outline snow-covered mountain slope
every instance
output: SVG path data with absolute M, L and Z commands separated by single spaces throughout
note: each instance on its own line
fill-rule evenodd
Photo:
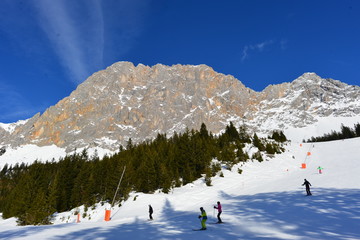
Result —
M 306 125 L 305 127 L 288 127 L 284 129 L 284 132 L 288 139 L 289 139 L 293 142 L 301 143 L 304 139 L 305 141 L 313 137 L 317 137 L 322 136 L 325 134 L 331 133 L 331 131 L 335 131 L 340 132 L 341 130 L 341 125 L 347 126 L 353 128 L 355 124 L 360 123 L 360 116 L 348 117 L 338 117 L 330 116 L 328 117 L 316 117 L 314 123 Z M 273 129 L 276 127 L 269 124 L 268 129 Z
M 57 160 L 61 157 L 63 157 L 67 155 L 65 148 L 61 148 L 54 145 L 46 146 L 39 146 L 31 144 L 21 146 L 12 148 L 10 147 L 6 148 L 6 152 L 0 156 L 0 170 L 5 164 L 12 165 L 24 163 L 30 164 L 36 160 L 41 162 L 50 161 L 53 159 Z M 353 127 L 355 124 L 360 122 L 360 117 L 354 116 L 356 117 L 317 117 L 314 123 L 301 128 L 291 127 L 287 127 L 284 132 L 288 139 L 295 143 L 299 143 L 312 137 L 316 137 L 324 135 L 325 133 L 329 133 L 333 130 L 340 131 L 342 124 L 346 126 Z M 99 157 L 103 157 L 105 155 L 112 155 L 117 151 L 112 151 L 108 149 L 99 147 L 89 147 L 91 148 L 86 148 L 90 156 L 96 153 Z M 263 124 L 268 129 L 276 129 L 278 123 L 274 122 L 268 125 Z M 75 151 L 79 153 L 85 148 L 80 148 Z
M 19 147 L 11 148 L 10 147 L 6 148 L 6 152 L 0 156 L 0 169 L 2 169 L 6 164 L 14 166 L 15 164 L 19 164 L 19 165 L 23 163 L 28 164 L 32 164 L 36 160 L 39 162 L 43 162 L 55 160 L 56 161 L 64 157 L 68 154 L 77 153 L 81 153 L 85 148 L 76 149 L 77 150 L 69 153 L 66 153 L 65 149 L 58 147 L 54 145 L 46 146 L 39 146 L 32 144 L 27 144 Z M 86 148 L 86 150 L 90 157 L 95 155 L 95 154 L 101 158 L 106 155 L 111 155 L 115 152 L 110 150 L 97 147 L 92 148 Z
M 301 128 L 316 123 L 319 118 L 330 117 L 356 117 L 360 118 L 360 102 L 359 87 L 355 86 L 351 86 L 336 80 L 330 79 L 324 79 L 313 73 L 306 73 L 301 76 L 290 83 L 285 83 L 277 85 L 270 85 L 262 92 L 263 98 L 257 106 L 257 111 L 250 111 L 245 114 L 250 119 L 249 124 L 259 130 L 274 129 L 285 129 L 294 127 Z
M 31 226 L 21 227 L 15 226 L 15 219 L 1 220 L 0 239 L 53 239 L 145 239 L 300 239 L 360 239 L 360 187 L 359 174 L 360 138 L 344 140 L 314 144 L 306 143 L 301 145 L 294 141 L 288 144 L 284 153 L 266 162 L 251 162 L 233 167 L 231 171 L 223 169 L 224 177 L 215 177 L 212 182 L 213 186 L 207 188 L 203 179 L 174 190 L 169 194 L 158 193 L 152 194 L 132 193 L 131 197 L 120 207 L 116 206 L 112 210 L 112 219 L 108 222 L 103 221 L 107 205 L 89 209 L 85 218 L 81 218 L 81 223 L 75 223 L 77 217 L 71 212 L 58 214 L 53 226 Z M 191 231 L 200 228 L 198 217 L 200 207 L 204 207 L 209 217 L 206 231 Z M 223 204 L 222 218 L 225 224 L 213 224 L 216 220 L 216 214 L 213 207 L 218 200 Z M 305 178 L 311 182 L 313 196 L 305 196 L 305 190 L 302 184 Z M 154 207 L 154 221 L 148 221 L 148 203 Z M 323 167 L 323 174 L 318 174 L 317 166 Z M 307 165 L 306 169 L 300 168 L 303 163 Z M 242 174 L 237 173 L 238 168 L 243 170 Z M 83 216 L 83 207 L 78 209 Z
M 0 129 L 1 129 L 6 132 L 10 134 L 13 133 L 16 128 L 22 125 L 27 124 L 25 123 L 29 120 L 20 120 L 14 123 L 0 123 Z

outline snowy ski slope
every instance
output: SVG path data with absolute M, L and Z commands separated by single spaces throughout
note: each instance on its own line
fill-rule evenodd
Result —
M 203 179 L 174 190 L 169 194 L 158 193 L 152 194 L 133 193 L 129 199 L 120 207 L 112 208 L 112 220 L 105 223 L 104 218 L 106 205 L 88 210 L 86 218 L 81 218 L 81 223 L 76 223 L 76 216 L 71 212 L 57 214 L 54 226 L 16 226 L 15 219 L 0 220 L 0 239 L 34 239 L 38 240 L 89 239 L 214 239 L 318 239 L 360 239 L 360 138 L 311 144 L 289 143 L 286 147 L 286 152 L 268 161 L 262 162 L 251 162 L 233 167 L 232 172 L 223 168 L 224 178 L 218 176 L 212 179 L 213 187 L 207 187 Z M 201 227 L 198 217 L 200 207 L 204 207 L 209 217 L 206 231 L 192 231 L 192 229 Z M 225 224 L 213 224 L 216 220 L 216 214 L 213 207 L 219 200 L 223 206 L 222 218 Z M 305 178 L 311 182 L 313 196 L 305 197 L 305 190 L 302 184 Z M 154 207 L 154 221 L 148 221 L 148 204 Z M 317 166 L 323 167 L 323 174 L 318 174 Z M 301 169 L 301 163 L 306 163 L 307 169 Z M 242 175 L 237 172 L 238 168 L 243 170 Z M 312 152 L 309 157 L 306 152 Z M 82 207 L 78 209 L 83 214 Z

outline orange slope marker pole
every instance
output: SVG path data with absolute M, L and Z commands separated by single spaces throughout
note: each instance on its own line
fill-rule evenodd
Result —
M 126 168 L 126 166 L 124 166 L 124 170 L 123 171 L 120 179 L 115 193 L 114 196 L 111 206 L 111 209 L 114 205 L 115 199 L 119 188 L 125 172 Z M 106 221 L 110 221 L 111 219 L 111 210 L 105 209 L 105 216 L 104 220 Z
M 106 221 L 110 221 L 111 219 L 111 210 L 109 210 L 105 209 L 105 216 L 104 220 Z

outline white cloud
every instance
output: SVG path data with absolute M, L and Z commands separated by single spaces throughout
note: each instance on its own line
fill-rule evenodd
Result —
M 263 42 L 255 44 L 247 45 L 243 48 L 242 54 L 241 61 L 243 61 L 248 58 L 251 52 L 262 52 L 267 48 L 272 45 L 276 43 L 275 42 L 274 40 L 268 40 Z
M 246 45 L 243 49 L 241 60 L 242 61 L 244 61 L 248 56 L 248 51 L 249 47 L 247 46 Z
M 260 52 L 264 50 L 264 48 L 274 43 L 274 41 L 270 40 L 271 41 L 267 41 L 257 44 L 256 47 Z

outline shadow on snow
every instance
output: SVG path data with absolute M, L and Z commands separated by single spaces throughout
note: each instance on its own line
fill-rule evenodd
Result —
M 305 196 L 305 190 L 300 191 L 269 193 L 262 193 L 254 195 L 240 196 L 232 196 L 222 193 L 222 197 L 228 200 L 231 203 L 226 205 L 227 213 L 229 211 L 239 219 L 240 225 L 245 227 L 241 230 L 245 239 L 337 239 L 360 239 L 360 189 L 326 189 L 322 188 L 314 191 L 312 196 Z M 253 223 L 250 229 L 246 228 L 248 221 Z M 259 227 L 253 228 L 254 224 Z M 250 230 L 254 228 L 256 232 Z M 265 232 L 261 230 L 265 228 Z
M 146 221 L 137 219 L 133 222 L 128 224 L 119 224 L 115 226 L 88 228 L 57 235 L 49 238 L 53 240 L 68 239 L 198 239 L 251 239 L 354 239 L 360 239 L 360 189 L 318 189 L 313 196 L 307 197 L 301 191 L 269 193 L 263 193 L 252 195 L 232 196 L 222 192 L 222 198 L 226 199 L 223 205 L 224 211 L 222 217 L 226 224 L 208 224 L 208 231 L 191 231 L 195 228 L 200 228 L 200 223 L 197 217 L 199 212 L 190 212 L 176 211 L 167 200 L 160 220 Z M 8 239 L 21 237 L 25 238 L 42 231 L 48 231 L 61 232 L 61 228 L 67 228 L 67 224 L 37 227 L 31 226 L 0 232 L 0 239 Z M 208 223 L 216 221 L 213 217 L 209 217 Z M 211 209 L 206 209 L 209 215 Z

